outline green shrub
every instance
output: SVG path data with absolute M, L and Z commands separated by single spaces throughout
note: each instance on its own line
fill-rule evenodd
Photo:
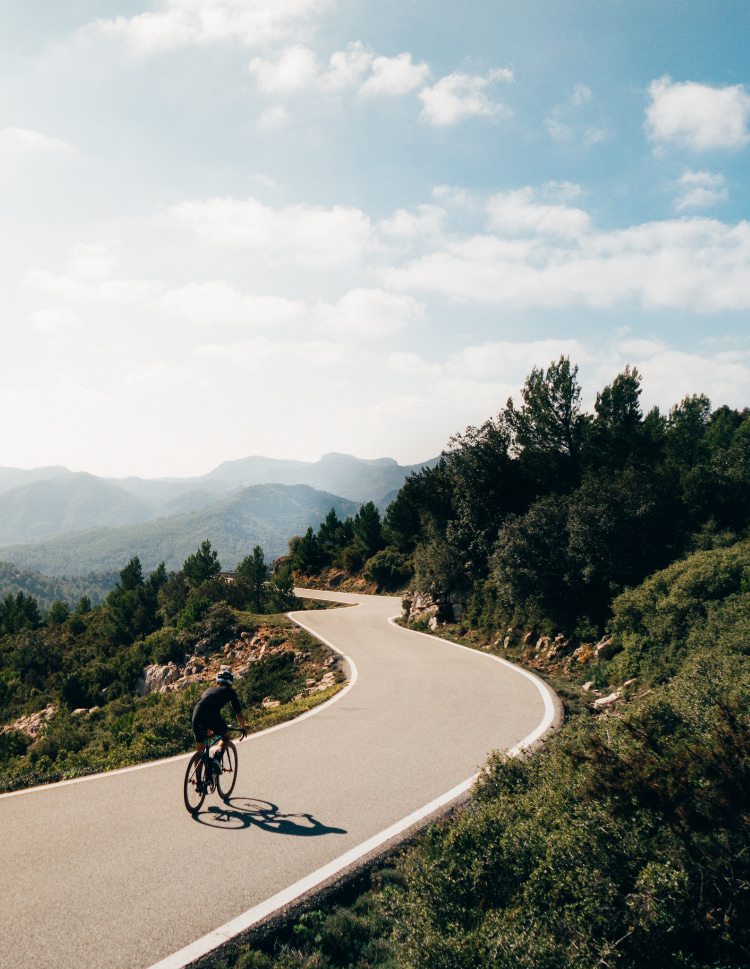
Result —
M 16 757 L 24 756 L 28 748 L 33 743 L 32 738 L 23 732 L 12 730 L 5 732 L 0 732 L 0 763 L 4 763 Z
M 184 648 L 177 635 L 177 631 L 170 626 L 159 630 L 148 636 L 145 641 L 145 648 L 148 652 L 152 663 L 160 665 L 165 665 L 170 662 L 177 662 L 182 660 L 184 653 Z
M 698 552 L 653 575 L 640 586 L 619 596 L 613 603 L 613 616 L 609 626 L 614 638 L 624 648 L 611 662 L 612 677 L 624 679 L 640 675 L 653 682 L 664 682 L 676 674 L 688 656 L 698 648 L 715 648 L 704 635 L 709 627 L 722 636 L 725 648 L 748 650 L 750 645 L 742 634 L 750 630 L 750 596 L 741 590 L 742 580 L 750 562 L 750 543 L 744 542 L 729 548 Z
M 401 588 L 410 579 L 412 574 L 411 561 L 409 557 L 390 548 L 378 552 L 366 562 L 363 572 L 365 579 L 376 584 L 378 588 L 391 590 Z
M 475 793 L 473 808 L 453 823 L 434 827 L 405 865 L 407 892 L 392 902 L 404 964 L 417 969 L 522 967 L 586 967 L 606 965 L 637 969 L 645 965 L 690 965 L 683 953 L 691 953 L 694 966 L 744 966 L 750 953 L 750 858 L 746 849 L 750 835 L 750 725 L 746 714 L 750 691 L 750 677 L 730 664 L 693 667 L 670 688 L 629 709 L 620 720 L 587 718 L 567 725 L 535 758 L 522 762 L 492 758 Z

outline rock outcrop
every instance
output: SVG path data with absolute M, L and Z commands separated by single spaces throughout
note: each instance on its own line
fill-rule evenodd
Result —
M 338 661 L 338 656 L 330 656 L 321 663 L 315 663 L 309 653 L 295 650 L 290 641 L 279 633 L 278 629 L 263 627 L 253 634 L 244 631 L 239 638 L 226 643 L 220 652 L 206 655 L 201 643 L 196 644 L 194 656 L 185 656 L 182 665 L 175 662 L 161 665 L 153 664 L 143 670 L 136 684 L 137 693 L 143 697 L 155 692 L 163 693 L 184 690 L 194 684 L 209 685 L 222 665 L 229 666 L 235 678 L 240 679 L 260 660 L 283 652 L 294 652 L 294 662 L 302 665 L 309 674 L 307 687 L 298 698 L 326 689 L 335 682 L 335 671 L 331 668 L 322 677 L 314 675 L 327 667 L 335 667 Z M 279 705 L 271 696 L 263 699 L 263 706 L 267 708 Z

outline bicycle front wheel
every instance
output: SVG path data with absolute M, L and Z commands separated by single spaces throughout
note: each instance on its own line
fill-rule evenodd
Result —
M 235 746 L 230 740 L 225 746 L 222 758 L 222 764 L 223 768 L 222 773 L 217 776 L 217 786 L 218 792 L 221 798 L 226 801 L 230 796 L 235 786 L 237 775 L 237 752 Z
M 184 784 L 184 800 L 187 810 L 192 814 L 196 813 L 202 805 L 206 795 L 206 790 L 204 774 L 202 767 L 202 755 L 196 752 L 191 758 L 186 769 Z

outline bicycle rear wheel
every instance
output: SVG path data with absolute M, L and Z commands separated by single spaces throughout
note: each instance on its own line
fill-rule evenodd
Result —
M 191 758 L 186 769 L 184 784 L 184 800 L 187 810 L 192 814 L 196 813 L 202 805 L 206 795 L 205 779 L 202 767 L 202 755 L 196 752 Z M 199 781 L 204 782 L 199 785 Z
M 222 757 L 223 772 L 217 776 L 217 786 L 218 792 L 221 798 L 226 801 L 230 796 L 235 786 L 237 775 L 237 753 L 236 748 L 233 743 L 230 741 L 226 743 Z

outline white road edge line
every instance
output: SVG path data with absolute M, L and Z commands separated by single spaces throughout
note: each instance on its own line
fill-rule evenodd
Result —
M 336 875 L 422 820 L 459 798 L 469 790 L 480 775 L 481 771 L 433 801 L 331 862 L 181 950 L 153 965 L 148 969 L 185 969 L 193 962 L 209 953 Z M 550 688 L 536 676 L 504 659 L 457 644 L 451 643 L 456 646 L 500 663 L 531 680 L 540 692 L 544 705 L 544 717 L 535 730 L 505 754 L 511 757 L 517 757 L 530 747 L 549 729 L 555 718 L 555 709 Z M 317 633 L 314 633 L 300 622 L 301 626 L 336 651 L 341 652 Z M 427 633 L 417 633 L 433 640 Z M 396 625 L 394 616 L 388 621 Z M 352 683 L 357 675 L 354 671 Z

